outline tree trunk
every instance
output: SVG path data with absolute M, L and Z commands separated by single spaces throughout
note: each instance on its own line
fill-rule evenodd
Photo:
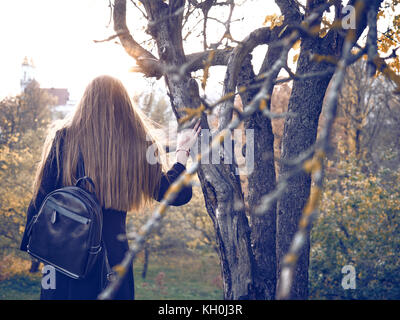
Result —
M 201 164 L 198 173 L 201 184 L 207 210 L 214 224 L 219 251 L 224 289 L 224 299 L 252 299 L 254 283 L 254 259 L 251 247 L 250 230 L 245 212 L 244 206 L 235 206 L 237 202 L 244 203 L 239 177 L 235 173 L 235 167 L 230 164 L 213 164 Z M 144 4 L 150 22 L 157 22 L 152 24 L 148 31 L 156 41 L 161 63 L 175 68 L 175 71 L 166 71 L 165 80 L 168 88 L 172 107 L 177 118 L 181 116 L 179 109 L 190 107 L 195 108 L 200 106 L 199 89 L 196 81 L 186 72 L 178 76 L 176 72 L 186 61 L 182 45 L 181 30 L 182 14 L 170 15 L 183 5 L 185 1 L 176 1 L 168 6 L 160 1 L 149 1 Z M 204 130 L 210 128 L 204 115 L 201 125 Z
M 283 179 L 293 168 L 286 161 L 294 159 L 313 145 L 316 140 L 319 117 L 321 112 L 325 93 L 332 75 L 332 73 L 323 77 L 319 77 L 317 82 L 313 79 L 305 80 L 294 80 L 288 107 L 288 112 L 295 113 L 295 117 L 288 118 L 285 122 L 282 142 L 281 159 L 282 163 L 280 167 L 279 179 Z M 289 250 L 291 242 L 298 226 L 302 211 L 309 196 L 311 181 L 310 173 L 301 172 L 290 177 L 286 188 L 278 204 L 277 233 L 278 278 L 279 280 L 282 259 Z M 331 54 L 330 47 L 319 38 L 302 40 L 301 50 L 297 70 L 298 75 L 326 70 L 330 66 L 325 63 L 318 63 L 310 60 L 310 53 Z M 308 275 L 310 243 L 308 234 L 306 243 L 303 247 L 294 272 L 290 299 L 308 299 Z
M 39 271 L 40 262 L 38 260 L 34 259 L 31 260 L 31 265 L 29 271 L 31 273 L 35 273 Z
M 297 114 L 295 117 L 288 118 L 285 122 L 282 144 L 281 157 L 282 164 L 280 168 L 279 179 L 283 179 L 290 171 L 292 167 L 287 161 L 292 160 L 313 145 L 316 140 L 319 117 L 321 113 L 324 96 L 333 74 L 333 72 L 324 76 L 313 79 L 303 80 L 295 79 L 287 111 Z M 294 235 L 297 229 L 302 212 L 310 193 L 311 179 L 309 174 L 302 172 L 289 177 L 287 187 L 278 204 L 277 231 L 277 239 L 278 279 L 279 279 L 283 256 L 288 252 Z M 323 62 L 318 62 L 311 59 L 313 53 L 325 56 L 340 56 L 344 40 L 337 30 L 332 29 L 322 39 L 318 36 L 303 38 L 296 73 L 303 74 L 326 71 L 330 64 Z M 308 274 L 310 243 L 308 230 L 307 240 L 302 248 L 294 270 L 290 295 L 289 299 L 308 299 Z M 366 11 L 362 11 L 361 15 L 357 16 L 357 22 L 355 36 L 356 41 L 366 27 Z M 307 0 L 306 15 L 323 3 L 323 0 Z M 341 19 L 341 1 L 335 4 L 335 17 Z M 377 10 L 382 0 L 369 2 Z M 320 19 L 309 27 L 311 28 L 320 24 Z M 354 6 L 357 0 L 350 0 L 348 4 Z
M 254 130 L 254 166 L 253 170 L 248 177 L 248 195 L 247 199 L 251 221 L 251 234 L 253 249 L 257 267 L 255 289 L 255 299 L 266 299 L 271 300 L 275 298 L 276 280 L 276 204 L 271 205 L 268 211 L 261 215 L 254 213 L 255 209 L 260 203 L 261 197 L 275 189 L 276 183 L 274 159 L 274 136 L 272 130 L 271 120 L 263 115 L 261 111 L 257 111 L 248 119 L 244 123 L 245 129 L 250 129 Z M 255 76 L 251 62 L 251 56 L 249 55 L 243 64 L 239 74 L 238 83 L 239 86 L 248 86 L 255 83 Z M 244 107 L 254 98 L 259 89 L 252 89 L 241 94 L 242 103 Z M 270 59 L 274 50 L 269 49 L 265 58 L 265 62 L 259 73 L 261 73 L 270 68 L 274 59 Z
M 150 251 L 147 245 L 144 248 L 144 258 L 142 274 L 142 279 L 145 279 L 147 275 L 148 267 L 149 258 L 150 252 L 148 251 Z

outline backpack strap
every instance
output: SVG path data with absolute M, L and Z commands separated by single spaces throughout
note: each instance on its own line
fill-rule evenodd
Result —
M 76 183 L 75 186 L 76 186 L 80 187 L 83 182 L 89 182 L 93 189 L 94 190 L 95 190 L 95 186 L 93 181 L 90 177 L 86 176 L 82 176 L 84 177 L 79 178 Z
M 111 267 L 108 259 L 106 246 L 103 240 L 102 241 L 103 254 L 104 256 L 103 262 L 102 277 L 101 286 L 101 290 L 104 290 L 110 282 L 114 280 L 116 275 L 116 273 Z
M 116 274 L 116 272 L 112 270 L 112 269 L 109 263 L 106 246 L 104 241 L 103 238 L 101 242 L 102 244 L 104 258 L 103 265 L 104 269 L 101 273 L 105 276 L 104 280 L 102 276 L 101 288 L 103 289 L 107 286 L 109 282 L 113 280 Z M 90 183 L 92 186 L 95 191 L 95 187 L 93 182 L 91 178 L 85 175 L 85 169 L 83 157 L 81 150 L 79 145 L 79 151 L 77 167 L 77 175 L 78 179 L 76 183 L 76 186 L 80 186 L 81 183 L 86 181 Z
M 85 169 L 83 157 L 80 147 L 79 145 L 78 163 L 77 164 L 77 177 L 78 179 L 84 177 L 85 177 Z
M 85 175 L 85 169 L 83 157 L 80 147 L 79 146 L 79 151 L 78 158 L 76 176 L 77 174 L 77 181 L 75 184 L 75 185 L 80 187 L 82 183 L 87 182 L 89 182 L 93 189 L 93 193 L 95 189 L 95 187 L 94 183 L 91 178 Z

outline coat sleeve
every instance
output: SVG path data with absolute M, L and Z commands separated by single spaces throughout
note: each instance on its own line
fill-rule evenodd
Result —
M 168 189 L 171 184 L 173 184 L 182 173 L 185 169 L 184 165 L 178 162 L 176 162 L 173 166 L 167 173 L 163 173 L 161 178 L 159 191 L 155 198 L 157 201 L 161 201 L 164 195 Z M 175 206 L 179 206 L 183 205 L 187 203 L 191 200 L 192 196 L 192 186 L 190 185 L 182 188 L 177 195 L 174 200 L 170 205 Z
M 59 187 L 61 179 L 59 172 L 61 169 L 60 160 L 57 164 L 56 151 L 56 141 L 60 139 L 60 135 L 61 134 L 57 133 L 52 145 L 44 166 L 42 179 L 38 193 L 36 197 L 31 200 L 27 210 L 25 229 L 20 246 L 20 250 L 27 251 L 28 237 L 28 227 L 31 223 L 32 219 L 38 212 L 43 201 L 47 194 Z M 62 150 L 62 143 L 59 143 L 60 151 Z

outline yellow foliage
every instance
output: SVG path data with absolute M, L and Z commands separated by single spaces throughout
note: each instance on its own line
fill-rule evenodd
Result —
M 213 50 L 211 50 L 206 61 L 205 60 L 204 67 L 202 85 L 203 90 L 204 90 L 209 76 L 209 69 L 213 60 L 215 55 L 215 51 Z M 227 36 L 226 33 L 224 37 Z
M 300 48 L 301 40 L 302 39 L 299 39 L 293 44 L 292 49 L 294 50 L 298 50 Z
M 265 99 L 261 99 L 259 106 L 260 111 L 262 111 L 266 109 L 267 105 L 266 101 Z
M 189 121 L 195 117 L 200 118 L 203 112 L 206 109 L 203 103 L 201 103 L 199 107 L 195 108 L 189 108 L 187 107 L 182 110 L 187 113 L 187 115 L 181 118 L 180 118 L 178 122 L 181 124 L 183 124 Z
M 265 26 L 269 26 L 269 27 L 271 30 L 277 26 L 281 26 L 283 24 L 284 20 L 284 15 L 282 15 L 278 16 L 275 12 L 274 14 L 266 16 L 264 21 L 263 24 Z
M 123 277 L 125 274 L 127 270 L 126 269 L 126 268 L 119 264 L 113 267 L 113 271 L 114 271 L 119 274 L 118 275 L 119 277 Z
M 40 158 L 45 135 L 46 135 L 46 124 L 49 120 L 51 115 L 48 108 L 50 101 L 44 96 L 40 96 L 41 91 L 37 88 L 33 86 L 29 88 L 28 93 L 12 98 L 6 98 L 0 102 L 0 131 L 2 134 L 2 140 L 0 146 L 0 248 L 17 248 L 24 228 L 26 217 L 26 211 L 32 196 L 32 185 L 36 169 L 36 165 Z M 31 101 L 27 105 L 25 101 Z M 39 92 L 39 98 L 36 96 Z
M 28 272 L 30 267 L 31 261 L 29 260 L 22 259 L 18 257 L 14 257 L 16 256 L 10 254 L 3 256 L 0 260 L 0 281 L 6 279 L 15 275 Z
M 398 232 L 400 224 L 400 171 L 379 171 L 373 175 L 360 168 L 369 164 L 365 160 L 356 158 L 354 152 L 340 155 L 340 159 L 335 164 L 331 161 L 327 162 L 328 175 L 320 204 L 320 215 L 312 230 L 311 269 L 311 294 L 316 298 L 329 296 L 330 299 L 395 299 L 396 291 L 394 285 L 398 280 L 398 254 L 395 250 L 398 246 Z M 342 267 L 349 264 L 353 265 L 357 271 L 357 290 L 345 291 L 341 289 L 340 282 L 342 278 L 340 271 Z
M 315 186 L 313 187 L 312 187 L 310 196 L 306 205 L 304 209 L 304 214 L 305 216 L 309 216 L 314 210 L 316 210 L 319 204 L 321 196 L 322 193 L 320 188 L 316 186 Z
M 297 55 L 296 53 L 293 57 L 293 63 L 296 63 L 299 57 L 299 52 Z

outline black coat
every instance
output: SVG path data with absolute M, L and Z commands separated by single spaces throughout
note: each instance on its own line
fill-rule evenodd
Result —
M 82 299 L 87 300 L 96 299 L 101 290 L 100 286 L 99 288 L 102 269 L 99 263 L 93 270 L 89 276 L 83 280 L 76 280 L 56 271 L 56 289 L 41 289 L 41 299 L 60 299 L 64 300 L 71 299 L 75 300 Z M 47 194 L 56 189 L 62 187 L 62 176 L 57 174 L 62 171 L 62 154 L 64 130 L 57 132 L 56 136 L 45 164 L 40 189 L 36 198 L 32 199 L 28 208 L 26 226 L 30 223 L 32 217 L 36 214 L 40 207 L 42 202 Z M 122 241 L 116 238 L 118 234 L 126 234 L 126 212 L 103 208 L 103 237 L 107 250 L 109 262 L 112 267 L 121 262 L 128 248 L 128 244 L 127 240 Z M 173 183 L 185 169 L 185 166 L 177 162 L 173 166 L 167 173 L 162 175 L 159 192 L 154 197 L 157 201 L 161 200 L 171 183 Z M 129 300 L 134 299 L 134 288 L 133 269 L 131 267 L 117 293 L 114 299 L 120 299 Z M 186 186 L 179 193 L 171 205 L 178 206 L 183 205 L 190 201 L 192 194 L 192 190 L 191 186 Z M 25 229 L 20 248 L 21 250 L 26 251 L 28 240 Z M 56 140 L 60 139 L 60 155 L 58 161 L 60 169 L 58 172 L 56 154 Z

